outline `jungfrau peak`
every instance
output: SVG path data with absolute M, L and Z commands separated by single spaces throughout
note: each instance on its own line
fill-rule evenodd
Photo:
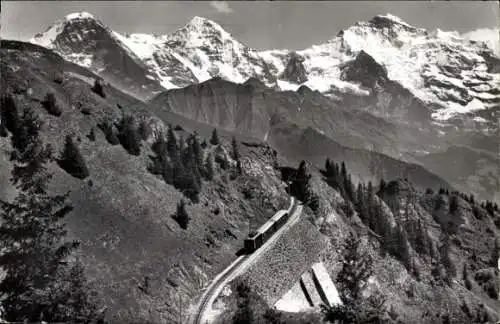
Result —
M 482 43 L 472 42 L 461 37 L 458 33 L 439 30 L 431 32 L 412 26 L 395 16 L 388 14 L 374 17 L 369 22 L 358 22 L 351 27 L 339 32 L 337 36 L 324 44 L 316 45 L 297 53 L 305 59 L 303 63 L 308 75 L 308 82 L 302 83 L 314 90 L 318 90 L 328 95 L 340 92 L 352 92 L 362 94 L 369 89 L 360 86 L 362 81 L 356 82 L 352 80 L 348 82 L 342 78 L 342 70 L 362 51 L 368 54 L 378 63 L 385 67 L 390 80 L 396 81 L 425 103 L 433 106 L 432 115 L 435 120 L 446 120 L 458 116 L 497 107 L 500 99 L 500 94 L 497 90 L 500 83 L 498 71 L 500 60 L 487 48 Z M 261 56 L 280 74 L 284 71 L 287 50 L 261 52 Z M 278 80 L 279 85 L 293 90 L 297 89 L 300 85 Z

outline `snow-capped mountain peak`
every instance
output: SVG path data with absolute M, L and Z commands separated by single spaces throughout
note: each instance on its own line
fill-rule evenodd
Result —
M 91 14 L 87 12 L 77 12 L 69 14 L 64 18 L 67 20 L 67 21 L 77 19 L 94 19 L 95 21 L 95 17 Z
M 191 28 L 200 30 L 204 28 L 212 28 L 217 30 L 221 32 L 227 33 L 219 24 L 213 21 L 203 17 L 199 16 L 195 16 L 182 28 Z
M 174 52 L 176 57 L 181 61 L 185 63 L 194 74 L 200 83 L 214 77 L 218 76 L 224 79 L 239 83 L 244 83 L 249 77 L 259 77 L 268 85 L 274 84 L 273 78 L 266 69 L 266 64 L 255 50 L 249 48 L 237 40 L 220 25 L 208 19 L 202 17 L 196 16 L 187 24 L 165 38 L 165 45 Z
M 68 24 L 79 23 L 83 21 L 88 24 L 97 24 L 103 26 L 93 15 L 87 12 L 75 12 L 65 16 L 64 19 L 58 20 L 45 31 L 42 33 L 36 34 L 30 41 L 30 42 L 49 48 L 54 48 L 56 39 L 64 30 Z
M 363 79 L 357 83 L 355 79 L 345 80 L 343 70 L 355 60 L 357 55 L 363 52 L 367 54 L 378 64 L 386 69 L 388 79 L 399 83 L 417 98 L 430 107 L 434 119 L 445 120 L 456 116 L 497 107 L 500 100 L 500 94 L 497 90 L 500 83 L 500 61 L 483 43 L 473 43 L 461 37 L 459 33 L 440 30 L 430 31 L 412 26 L 395 16 L 388 14 L 373 17 L 370 21 L 356 23 L 352 26 L 339 32 L 337 36 L 324 44 L 315 45 L 297 53 L 304 58 L 303 64 L 306 70 L 307 80 L 304 85 L 332 96 L 339 92 L 347 92 L 359 94 L 375 90 L 361 87 Z M 274 67 L 279 76 L 285 69 L 289 51 L 279 51 L 266 51 L 260 53 L 267 63 Z M 297 89 L 301 84 L 292 84 L 281 79 L 277 82 L 283 87 L 289 89 Z
M 401 25 L 405 25 L 405 26 L 414 28 L 416 27 L 411 26 L 402 19 L 396 16 L 389 13 L 388 13 L 384 15 L 380 15 L 374 16 L 379 19 L 384 19 Z

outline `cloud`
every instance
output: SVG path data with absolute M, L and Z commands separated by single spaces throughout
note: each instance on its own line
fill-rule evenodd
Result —
M 495 54 L 500 57 L 500 43 L 499 38 L 500 32 L 499 28 L 482 28 L 463 34 L 463 37 L 470 40 L 481 41 L 485 42 L 490 49 L 492 49 Z
M 227 1 L 211 1 L 210 4 L 210 6 L 214 8 L 217 12 L 222 13 L 228 14 L 233 12 L 233 9 L 229 7 L 229 5 Z

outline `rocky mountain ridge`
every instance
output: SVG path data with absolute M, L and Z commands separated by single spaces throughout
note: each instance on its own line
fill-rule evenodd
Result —
M 500 81 L 499 71 L 500 61 L 485 43 L 466 40 L 455 32 L 429 31 L 409 25 L 397 17 L 389 14 L 376 16 L 367 22 L 358 22 L 351 27 L 339 32 L 337 36 L 326 42 L 301 51 L 275 50 L 257 52 L 238 41 L 218 24 L 205 18 L 195 17 L 187 24 L 170 35 L 157 36 L 144 34 L 123 35 L 107 28 L 108 42 L 118 44 L 129 57 L 143 64 L 142 76 L 160 83 L 162 88 L 171 89 L 205 81 L 216 76 L 238 83 L 243 83 L 249 78 L 257 78 L 269 86 L 284 90 L 297 90 L 302 84 L 333 97 L 340 93 L 353 94 L 360 97 L 370 95 L 374 91 L 364 87 L 361 81 L 344 79 L 344 68 L 354 62 L 358 54 L 363 51 L 386 69 L 388 79 L 398 83 L 425 104 L 433 119 L 444 122 L 454 117 L 498 108 L 499 94 L 496 90 Z M 91 42 L 92 34 L 89 30 L 93 24 L 102 25 L 90 13 L 69 14 L 63 22 L 58 22 L 47 31 L 34 37 L 31 41 L 55 50 L 73 62 L 99 70 L 92 53 L 79 45 L 79 41 Z M 487 122 L 488 118 L 473 115 L 477 122 Z M 66 28 L 77 23 L 81 25 L 78 30 Z

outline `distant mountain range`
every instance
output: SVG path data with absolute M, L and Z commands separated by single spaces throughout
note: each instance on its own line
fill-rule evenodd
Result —
M 455 32 L 429 31 L 411 26 L 399 18 L 389 14 L 376 16 L 367 22 L 359 22 L 340 32 L 330 40 L 300 51 L 282 50 L 257 51 L 248 47 L 234 38 L 218 24 L 205 18 L 195 17 L 183 27 L 168 35 L 133 34 L 124 35 L 112 30 L 88 13 L 74 13 L 53 24 L 47 31 L 36 35 L 31 41 L 56 51 L 72 62 L 88 67 L 122 88 L 142 97 L 149 97 L 152 92 L 181 87 L 202 82 L 217 76 L 236 83 L 243 83 L 249 78 L 257 78 L 270 87 L 282 90 L 297 90 L 302 84 L 333 98 L 341 97 L 346 94 L 360 97 L 373 95 L 379 85 L 375 83 L 369 85 L 345 72 L 361 52 L 373 59 L 373 64 L 378 64 L 390 80 L 397 82 L 425 105 L 434 120 L 444 121 L 469 114 L 477 122 L 487 122 L 488 118 L 481 117 L 473 112 L 498 109 L 500 98 L 499 84 L 500 60 L 484 42 L 472 41 Z M 129 86 L 130 78 L 141 85 L 139 89 Z

